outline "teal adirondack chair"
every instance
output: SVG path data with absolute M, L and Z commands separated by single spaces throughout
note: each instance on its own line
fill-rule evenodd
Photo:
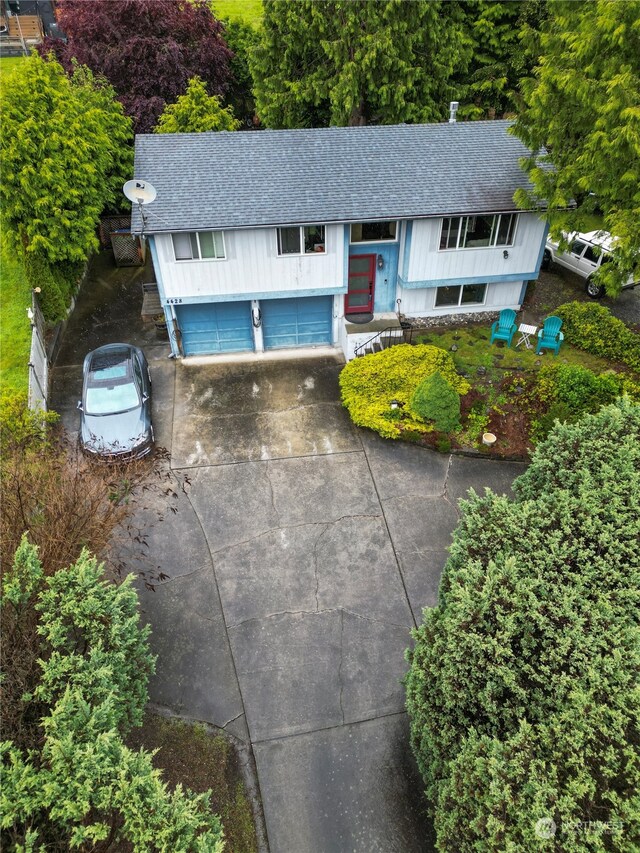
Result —
M 564 335 L 560 330 L 563 322 L 561 318 L 554 316 L 545 318 L 542 329 L 538 330 L 538 340 L 535 354 L 539 354 L 542 349 L 550 349 L 557 355 L 564 339 Z
M 507 346 L 511 346 L 512 338 L 518 328 L 514 322 L 517 313 L 511 309 L 505 309 L 500 312 L 499 319 L 492 324 L 491 333 L 490 344 L 497 340 L 501 340 L 506 341 Z

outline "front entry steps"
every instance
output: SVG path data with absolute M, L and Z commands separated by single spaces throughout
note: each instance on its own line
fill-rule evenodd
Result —
M 402 327 L 396 315 L 385 316 L 364 325 L 356 325 L 346 322 L 346 329 L 350 344 L 349 351 L 353 358 L 381 351 L 393 345 L 405 342 L 405 331 Z

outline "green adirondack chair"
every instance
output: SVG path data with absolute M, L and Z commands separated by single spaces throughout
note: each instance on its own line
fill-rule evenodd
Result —
M 504 340 L 510 347 L 513 336 L 517 330 L 517 326 L 514 321 L 517 313 L 511 309 L 503 309 L 499 315 L 499 319 L 492 324 L 491 333 L 490 344 L 497 340 Z
M 538 340 L 535 354 L 539 354 L 542 349 L 548 349 L 553 350 L 556 356 L 564 339 L 564 335 L 560 330 L 563 322 L 561 318 L 554 316 L 550 316 L 545 319 L 542 327 L 538 332 Z

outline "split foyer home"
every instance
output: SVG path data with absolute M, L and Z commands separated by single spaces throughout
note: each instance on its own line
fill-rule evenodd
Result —
M 138 135 L 135 148 L 135 177 L 154 186 L 156 197 L 148 206 L 133 205 L 132 232 L 145 235 L 151 250 L 161 303 L 170 329 L 174 355 L 191 355 L 323 346 L 341 348 L 348 359 L 375 328 L 399 326 L 399 317 L 419 318 L 520 308 L 528 280 L 537 278 L 546 238 L 546 223 L 534 212 L 519 211 L 513 200 L 514 192 L 529 182 L 518 161 L 529 153 L 504 121 L 453 123 L 444 124 L 349 127 L 276 131 Z

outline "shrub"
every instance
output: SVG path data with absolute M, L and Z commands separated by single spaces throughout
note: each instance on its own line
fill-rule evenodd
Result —
M 528 471 L 514 483 L 515 500 L 490 493 L 461 502 L 462 513 L 440 586 L 438 607 L 425 611 L 423 623 L 415 633 L 406 685 L 412 745 L 425 782 L 440 851 L 546 850 L 567 853 L 589 850 L 635 851 L 640 824 L 637 793 L 640 782 L 640 758 L 637 754 L 639 698 L 637 685 L 640 668 L 638 519 L 640 515 L 640 406 L 623 399 L 574 424 L 556 425 L 547 440 L 537 448 Z M 550 817 L 559 829 L 554 837 L 543 841 L 534 834 L 537 820 Z
M 420 417 L 428 421 L 433 421 L 435 428 L 442 432 L 450 432 L 460 424 L 460 396 L 437 370 L 432 375 L 425 378 L 417 387 L 411 399 L 410 405 L 412 410 Z
M 25 252 L 24 257 L 25 274 L 31 289 L 40 288 L 40 295 L 39 299 L 44 318 L 48 321 L 54 323 L 60 321 L 66 316 L 67 304 L 67 296 L 63 289 L 59 277 L 53 273 L 52 266 L 43 255 L 36 252 Z
M 161 516 L 161 508 L 151 497 L 157 493 L 170 494 L 175 480 L 161 465 L 162 453 L 157 453 L 153 459 L 136 460 L 115 465 L 100 465 L 82 455 L 76 442 L 71 443 L 55 425 L 56 415 L 48 412 L 44 419 L 28 410 L 24 395 L 4 395 L 0 427 L 2 454 L 0 461 L 0 485 L 3 497 L 0 507 L 0 566 L 9 566 L 25 530 L 38 549 L 46 574 L 52 574 L 77 559 L 84 546 L 108 560 L 111 570 L 121 573 L 126 561 L 134 558 L 137 564 L 145 562 L 144 551 L 153 516 Z M 140 577 L 151 587 L 158 574 L 154 567 L 150 572 L 140 571 Z M 139 522 L 126 521 L 134 508 L 139 512 Z
M 539 372 L 534 393 L 539 400 L 546 404 L 550 404 L 550 409 L 533 423 L 533 437 L 538 441 L 546 436 L 556 419 L 565 422 L 575 422 L 582 414 L 595 412 L 602 406 L 610 403 L 626 392 L 633 400 L 640 400 L 640 387 L 625 375 L 613 373 L 595 374 L 590 370 L 579 365 L 552 364 L 544 366 Z
M 179 787 L 171 794 L 153 767 L 150 753 L 130 751 L 122 739 L 132 724 L 139 725 L 147 698 L 146 685 L 155 663 L 148 646 L 149 628 L 140 626 L 138 600 L 129 576 L 120 586 L 106 582 L 98 562 L 85 549 L 75 563 L 46 578 L 35 547 L 23 536 L 11 570 L 4 575 L 2 590 L 3 673 L 5 683 L 25 689 L 17 704 L 24 713 L 11 717 L 12 726 L 0 747 L 3 782 L 0 815 L 2 849 L 121 849 L 144 850 L 223 851 L 220 819 L 209 811 L 209 794 L 196 795 Z
M 340 375 L 340 385 L 343 405 L 347 408 L 354 423 L 374 430 L 384 437 L 396 438 L 404 431 L 427 432 L 434 428 L 412 414 L 409 405 L 417 386 L 427 377 L 438 371 L 458 394 L 465 395 L 470 389 L 469 383 L 457 374 L 454 363 L 448 352 L 429 345 L 419 345 L 399 344 L 383 351 L 352 360 L 343 369 Z M 403 409 L 400 420 L 390 417 L 390 404 L 393 399 L 397 400 Z
M 585 303 L 571 302 L 559 307 L 554 313 L 564 321 L 563 329 L 567 342 L 594 355 L 606 358 L 626 364 L 640 374 L 640 336 L 631 331 L 623 322 L 612 316 L 608 308 L 594 303 Z

